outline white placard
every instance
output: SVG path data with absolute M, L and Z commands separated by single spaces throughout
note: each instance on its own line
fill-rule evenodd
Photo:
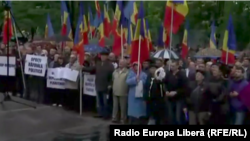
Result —
M 44 77 L 45 75 L 46 70 L 47 66 L 47 57 L 45 56 L 28 55 L 27 55 L 26 57 L 25 64 L 25 74 L 31 75 L 34 76 L 39 76 Z
M 78 74 L 79 76 L 79 71 L 68 68 L 64 68 L 63 71 L 63 77 L 61 78 L 71 81 L 76 82 L 77 80 Z
M 54 73 L 55 75 L 57 70 L 55 69 L 48 69 L 47 72 L 47 88 L 60 89 L 65 89 L 65 80 L 61 78 L 62 79 L 57 79 L 53 77 Z
M 83 89 L 83 94 L 92 96 L 96 96 L 95 81 L 95 75 L 85 74 L 84 74 Z
M 8 76 L 15 76 L 16 74 L 16 57 L 10 56 L 8 57 L 9 61 L 9 70 L 6 68 L 8 68 L 7 65 L 8 67 L 7 62 L 7 56 L 0 56 L 0 75 L 3 76 L 7 76 L 7 71 L 9 71 L 8 74 Z
M 48 76 L 52 77 L 56 79 L 60 79 L 63 78 L 64 68 L 60 68 L 62 67 L 58 68 L 53 68 L 53 71 L 52 72 L 47 74 L 47 76 Z

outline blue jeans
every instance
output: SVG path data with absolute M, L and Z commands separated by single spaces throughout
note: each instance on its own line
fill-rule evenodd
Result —
M 167 120 L 169 124 L 175 124 L 179 125 L 183 124 L 182 118 L 183 112 L 183 101 L 174 101 L 176 102 L 168 101 L 167 99 L 166 103 L 167 115 Z
M 98 90 L 97 95 L 98 99 L 97 97 L 98 103 L 98 112 L 100 116 L 104 117 L 108 117 L 108 112 L 109 114 L 108 108 L 107 97 L 107 93 L 103 91 L 99 91 Z
M 232 115 L 231 121 L 231 125 L 243 125 L 244 123 L 245 118 L 246 114 L 244 111 L 239 111 L 241 112 L 233 112 Z

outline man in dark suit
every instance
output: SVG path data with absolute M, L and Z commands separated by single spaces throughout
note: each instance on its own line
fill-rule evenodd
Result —
M 194 62 L 190 62 L 188 68 L 185 69 L 185 73 L 187 78 L 189 79 L 187 80 L 195 80 L 195 72 L 196 74 L 195 69 L 196 71 L 195 67 L 195 63 Z

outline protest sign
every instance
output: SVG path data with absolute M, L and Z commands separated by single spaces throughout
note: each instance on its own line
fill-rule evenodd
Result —
M 77 76 L 78 78 L 79 71 L 68 68 L 64 68 L 63 70 L 63 74 L 62 78 L 70 81 L 76 82 L 77 80 Z
M 83 94 L 89 95 L 92 96 L 96 96 L 95 81 L 95 75 L 85 74 L 84 74 L 83 89 Z
M 16 57 L 10 56 L 8 57 L 9 61 L 8 59 L 9 63 L 8 61 L 9 66 L 8 64 L 7 66 L 7 56 L 0 56 L 0 75 L 3 76 L 7 76 L 8 73 L 8 76 L 15 76 L 16 74 Z M 6 68 L 10 67 L 9 68 L 9 69 Z
M 54 78 L 53 76 L 55 76 L 57 70 L 55 69 L 48 69 L 47 72 L 47 88 L 60 89 L 65 89 L 65 80 L 61 78 L 61 79 Z
M 47 66 L 47 57 L 45 56 L 28 55 L 27 55 L 26 57 L 25 64 L 25 74 L 36 76 L 44 77 L 45 75 L 46 70 Z

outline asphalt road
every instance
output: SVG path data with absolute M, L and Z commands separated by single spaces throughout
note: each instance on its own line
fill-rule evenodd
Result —
M 107 141 L 107 133 L 110 122 L 99 119 L 94 118 L 88 113 L 83 113 L 82 117 L 76 113 L 70 112 L 63 109 L 49 106 L 41 105 L 37 105 L 31 102 L 17 98 L 14 100 L 21 102 L 32 105 L 37 107 L 36 109 L 20 104 L 11 101 L 0 104 L 0 141 Z

